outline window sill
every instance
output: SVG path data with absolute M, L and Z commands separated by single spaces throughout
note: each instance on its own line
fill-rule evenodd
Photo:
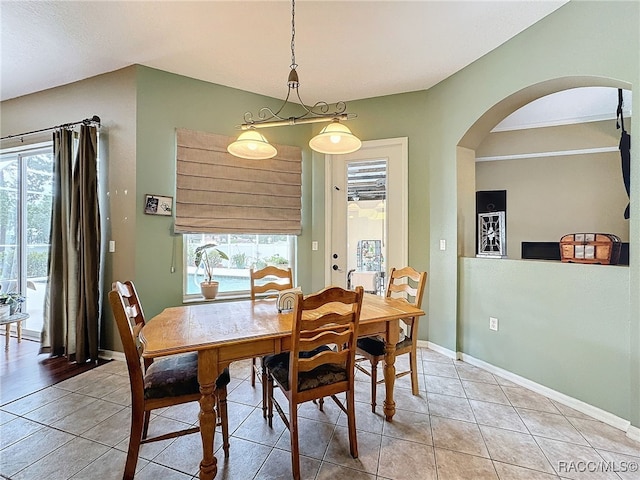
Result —
M 182 304 L 187 304 L 208 303 L 222 301 L 245 300 L 250 298 L 249 292 L 237 292 L 239 293 L 218 294 L 215 299 L 206 299 L 199 295 L 195 295 L 183 296 Z

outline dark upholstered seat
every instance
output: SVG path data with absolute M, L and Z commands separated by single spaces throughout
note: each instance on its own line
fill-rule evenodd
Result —
M 385 341 L 377 337 L 365 337 L 358 339 L 357 344 L 357 348 L 375 356 L 384 356 Z M 406 338 L 400 342 L 395 345 L 397 350 L 412 346 L 412 338 Z
M 343 366 L 335 364 L 325 364 L 307 372 L 301 372 L 298 377 L 298 391 L 303 391 L 338 382 L 346 381 L 348 374 Z M 265 365 L 277 381 L 285 390 L 289 390 L 289 372 L 290 354 L 287 352 L 274 355 L 269 355 L 264 358 Z M 323 351 L 332 351 L 328 346 L 322 346 L 310 352 L 300 352 L 300 358 L 311 358 L 319 353 Z
M 197 378 L 197 370 L 198 360 L 197 353 L 191 353 L 181 354 L 157 359 L 149 366 L 144 376 L 144 398 L 147 399 L 179 396 L 199 393 L 199 386 Z M 230 381 L 229 369 L 225 369 L 216 382 L 216 388 L 226 387 Z

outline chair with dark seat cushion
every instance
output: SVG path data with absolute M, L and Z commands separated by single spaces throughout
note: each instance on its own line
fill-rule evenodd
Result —
M 147 438 L 151 410 L 191 402 L 198 402 L 201 396 L 197 379 L 198 363 L 197 353 L 189 353 L 173 355 L 156 359 L 145 359 L 141 362 L 142 349 L 139 340 L 140 331 L 145 324 L 144 316 L 135 287 L 131 281 L 123 282 L 115 282 L 109 294 L 109 299 L 118 328 L 123 346 L 128 368 L 131 387 L 132 408 L 130 438 L 123 480 L 133 479 L 141 444 L 198 432 L 199 428 L 195 427 L 165 434 L 160 436 Z M 229 438 L 226 401 L 227 387 L 230 381 L 229 372 L 226 368 L 216 381 L 217 409 L 223 436 L 223 447 L 226 457 L 229 453 Z
M 389 281 L 386 292 L 386 297 L 398 297 L 403 298 L 413 305 L 420 308 L 427 277 L 427 272 L 419 272 L 409 266 L 401 269 L 392 268 L 389 277 Z M 355 367 L 371 377 L 371 401 L 372 411 L 375 412 L 376 402 L 377 385 L 385 380 L 377 381 L 377 364 L 384 359 L 385 349 L 385 341 L 378 337 L 364 337 L 357 340 L 357 353 L 359 357 Z M 418 317 L 411 317 L 400 320 L 406 327 L 406 336 L 397 343 L 395 355 L 410 354 L 410 370 L 396 373 L 396 378 L 411 374 L 412 395 L 419 395 L 417 372 L 417 353 Z M 361 364 L 364 360 L 370 363 L 370 369 L 366 369 Z
M 300 479 L 297 405 L 330 396 L 347 416 L 349 435 L 350 452 L 353 458 L 358 457 L 355 416 L 354 377 L 355 350 L 363 293 L 363 287 L 357 287 L 354 292 L 337 287 L 329 287 L 317 293 L 305 297 L 300 293 L 296 293 L 292 324 L 291 352 L 265 356 L 264 363 L 268 377 L 267 388 L 268 414 L 269 425 L 272 426 L 273 410 L 274 405 L 290 434 L 293 479 Z M 288 402 L 288 416 L 274 397 L 274 384 L 278 385 Z M 346 392 L 346 407 L 335 395 Z
M 291 268 L 281 269 L 274 266 L 269 266 L 258 270 L 250 269 L 250 289 L 251 299 L 255 300 L 258 295 L 264 294 L 266 297 L 276 295 L 281 291 L 293 288 L 293 278 Z M 263 417 L 266 417 L 266 375 L 263 364 L 262 359 L 253 357 L 252 361 L 251 384 L 253 388 L 255 385 L 256 374 L 259 374 L 262 382 Z

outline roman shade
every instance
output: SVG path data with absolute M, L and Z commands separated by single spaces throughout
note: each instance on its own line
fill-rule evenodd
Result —
M 252 160 L 237 158 L 227 152 L 227 145 L 234 139 L 223 135 L 177 128 L 176 194 L 175 229 L 177 233 L 301 234 L 301 148 L 277 144 L 278 155 L 267 160 Z

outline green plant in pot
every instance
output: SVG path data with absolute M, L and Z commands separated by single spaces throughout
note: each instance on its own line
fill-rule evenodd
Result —
M 8 293 L 0 293 L 0 305 L 8 307 L 9 315 L 13 315 L 19 311 L 21 304 L 25 301 L 25 297 L 19 293 L 15 292 Z
M 206 299 L 214 299 L 217 295 L 219 286 L 219 282 L 213 280 L 214 269 L 220 264 L 221 260 L 228 260 L 228 256 L 222 251 L 216 248 L 216 244 L 207 244 L 197 247 L 194 253 L 196 257 L 194 261 L 196 268 L 203 267 L 205 279 L 200 284 L 202 296 Z

